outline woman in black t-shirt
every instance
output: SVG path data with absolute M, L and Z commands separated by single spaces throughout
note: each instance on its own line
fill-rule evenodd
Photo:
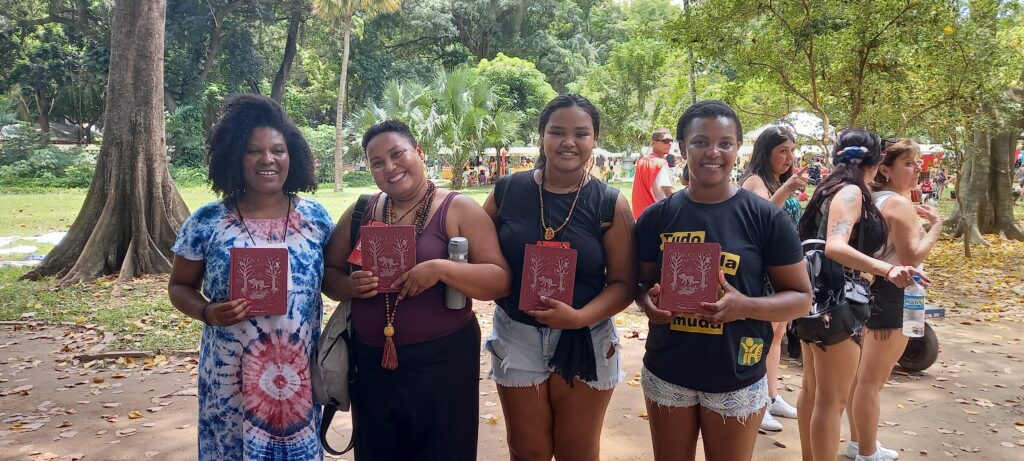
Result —
M 641 284 L 636 299 L 651 321 L 642 377 L 656 460 L 694 460 L 698 435 L 702 434 L 707 459 L 751 459 L 759 423 L 769 401 L 764 358 L 772 341 L 771 321 L 785 322 L 808 312 L 811 300 L 811 290 L 795 228 L 783 211 L 749 192 L 730 183 L 729 175 L 736 161 L 743 130 L 735 112 L 721 101 L 704 101 L 688 107 L 677 124 L 677 138 L 690 173 L 690 188 L 676 193 L 648 208 L 637 222 L 637 247 Z M 708 242 L 722 245 L 720 284 L 724 294 L 716 303 L 704 303 L 705 312 L 697 316 L 674 314 L 659 308 L 662 244 L 671 241 Z M 777 292 L 765 297 L 764 281 L 766 277 Z
M 801 239 L 820 239 L 819 231 L 824 225 L 825 255 L 848 269 L 879 276 L 901 288 L 908 286 L 919 272 L 913 267 L 896 265 L 871 257 L 886 242 L 886 229 L 880 213 L 873 203 L 866 184 L 874 178 L 882 159 L 880 141 L 876 134 L 861 129 L 851 129 L 840 133 L 833 152 L 834 169 L 829 176 L 818 185 L 799 224 Z M 841 419 L 858 366 L 860 350 L 856 343 L 844 337 L 840 342 L 818 346 L 802 344 L 804 363 L 803 385 L 798 400 L 801 447 L 804 459 L 835 459 L 839 444 Z M 875 451 L 873 446 L 864 451 Z
M 501 178 L 483 206 L 496 223 L 502 251 L 509 262 L 513 276 L 510 296 L 500 299 L 494 315 L 494 329 L 484 346 L 491 354 L 491 376 L 496 383 L 506 422 L 510 460 L 568 459 L 598 459 L 602 424 L 614 387 L 624 376 L 619 359 L 618 335 L 611 317 L 626 307 L 632 300 L 636 279 L 633 245 L 634 219 L 625 198 L 614 189 L 590 175 L 588 169 L 601 125 L 598 111 L 588 100 L 573 93 L 554 98 L 540 114 L 541 153 L 536 169 Z M 548 298 L 540 298 L 546 307 L 539 311 L 519 311 L 519 294 L 524 284 L 523 275 L 525 247 L 540 242 L 557 245 L 562 242 L 578 252 L 571 305 Z

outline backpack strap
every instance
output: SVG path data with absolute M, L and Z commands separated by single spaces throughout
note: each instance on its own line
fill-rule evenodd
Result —
M 512 175 L 505 175 L 500 177 L 495 183 L 493 192 L 496 206 L 498 211 L 500 211 L 503 201 L 504 196 L 511 184 L 514 174 Z
M 352 213 L 350 225 L 350 245 L 354 248 L 359 236 L 359 232 L 369 199 L 372 197 L 368 194 L 361 194 L 358 198 Z
M 614 221 L 615 215 L 615 209 L 620 192 L 614 187 L 606 184 L 602 194 L 600 208 L 600 222 L 602 234 L 609 228 Z M 606 222 L 610 225 L 607 227 L 603 226 Z
M 320 426 L 319 435 L 320 441 L 325 451 L 335 456 L 339 456 L 350 451 L 354 448 L 354 443 L 356 436 L 355 422 L 353 417 L 353 431 L 348 446 L 342 451 L 337 451 L 330 446 L 327 440 L 327 432 L 335 414 L 339 409 L 333 405 L 324 405 L 322 418 Z

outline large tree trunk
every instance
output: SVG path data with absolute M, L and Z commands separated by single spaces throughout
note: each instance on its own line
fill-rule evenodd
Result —
M 1013 151 L 1022 122 L 1019 114 L 1000 114 L 992 105 L 984 104 L 979 111 L 979 115 L 988 120 L 1009 119 L 1007 123 L 997 125 L 994 129 L 987 126 L 974 127 L 973 142 L 968 144 L 968 158 L 958 180 L 957 197 L 960 203 L 947 224 L 953 224 L 956 237 L 965 236 L 969 244 L 988 244 L 981 235 L 997 233 L 1014 240 L 1024 240 L 1024 233 L 1014 217 L 1009 158 Z M 963 211 L 962 222 L 960 214 L 961 207 Z
M 189 214 L 169 175 L 164 138 L 163 99 L 163 55 L 166 0 L 118 0 L 113 7 L 111 26 L 112 41 L 104 125 L 105 131 L 94 178 L 81 211 L 64 239 L 27 278 L 57 275 L 63 285 L 88 280 L 120 271 L 120 281 L 144 274 L 165 273 L 171 269 L 172 254 L 170 250 L 180 225 Z
M 301 8 L 294 8 L 289 21 L 289 26 L 287 40 L 281 64 L 273 82 L 271 92 L 271 98 L 276 101 L 281 102 L 285 88 L 296 52 L 296 44 L 300 26 L 302 22 L 303 14 Z
M 348 61 L 349 61 L 352 16 L 350 15 L 344 18 L 343 56 L 340 74 L 340 82 L 337 105 L 336 120 L 335 170 L 335 191 L 339 191 L 343 190 L 344 153 L 344 118 L 347 84 Z

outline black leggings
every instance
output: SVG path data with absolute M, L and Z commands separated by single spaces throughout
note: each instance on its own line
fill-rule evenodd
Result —
M 380 364 L 383 348 L 369 346 L 353 340 L 356 377 L 352 386 L 353 422 L 355 429 L 355 459 L 359 461 L 424 460 L 471 461 L 476 459 L 478 432 L 481 333 L 477 321 L 473 319 L 454 333 L 438 339 L 397 348 L 398 368 L 392 371 L 381 368 Z

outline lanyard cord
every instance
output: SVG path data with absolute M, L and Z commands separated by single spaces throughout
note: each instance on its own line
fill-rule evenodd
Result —
M 244 217 L 242 214 L 238 200 L 236 198 L 235 203 L 236 212 L 240 219 L 242 225 L 254 247 L 256 243 L 251 232 L 246 225 Z M 292 203 L 292 197 L 288 194 L 288 208 L 282 236 L 282 241 L 286 243 L 287 239 L 287 233 L 290 222 L 290 218 Z

